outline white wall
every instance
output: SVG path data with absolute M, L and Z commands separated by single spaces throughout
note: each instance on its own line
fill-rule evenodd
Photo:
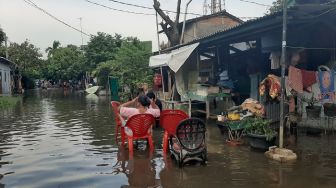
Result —
M 0 93 L 1 94 L 6 95 L 10 95 L 11 93 L 11 83 L 10 68 L 9 66 L 4 64 L 0 63 L 0 77 L 1 75 L 0 79 L 2 84 L 2 93 Z

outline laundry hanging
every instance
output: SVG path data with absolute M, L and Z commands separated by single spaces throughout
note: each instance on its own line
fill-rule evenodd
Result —
M 264 96 L 267 91 L 269 92 L 269 96 L 273 99 L 277 98 L 281 93 L 281 87 L 280 78 L 274 75 L 270 74 L 260 83 L 259 90 L 260 96 Z
M 302 74 L 301 70 L 296 68 L 292 66 L 289 66 L 288 77 L 288 83 L 291 88 L 297 92 L 301 94 L 302 92 L 303 94 L 303 89 Z
M 317 76 L 316 71 L 313 71 L 301 70 L 302 75 L 302 79 L 303 89 L 306 91 L 311 92 L 312 90 L 311 91 L 311 86 L 317 82 Z

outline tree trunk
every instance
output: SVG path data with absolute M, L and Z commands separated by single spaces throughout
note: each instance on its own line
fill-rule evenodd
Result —
M 181 34 L 178 25 L 179 25 L 180 9 L 181 4 L 181 0 L 178 0 L 177 4 L 176 17 L 175 21 L 172 21 L 168 15 L 164 13 L 162 9 L 160 8 L 160 4 L 157 0 L 153 0 L 154 4 L 153 6 L 156 11 L 161 17 L 164 20 L 160 24 L 164 33 L 165 33 L 169 41 L 170 45 L 170 47 L 173 46 L 175 46 L 179 44 L 180 36 Z

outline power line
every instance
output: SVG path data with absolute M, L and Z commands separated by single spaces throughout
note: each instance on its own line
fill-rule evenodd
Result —
M 84 1 L 88 1 L 86 2 L 93 4 L 106 8 L 116 11 L 127 13 L 135 14 L 140 15 L 154 15 L 156 14 L 144 13 L 140 12 L 136 12 L 124 10 L 114 8 L 101 4 L 87 0 Z
M 132 6 L 145 9 L 153 10 L 155 8 L 150 7 L 146 7 L 146 6 L 139 5 L 128 3 L 123 2 L 114 0 L 109 0 L 109 1 L 121 4 L 125 5 Z
M 271 7 L 271 5 L 268 5 L 256 2 L 247 0 L 239 0 L 239 1 L 248 3 L 253 4 L 254 4 L 267 7 Z
M 109 1 L 121 4 L 135 7 L 140 8 L 151 10 L 156 10 L 153 7 L 149 7 L 135 4 L 127 3 L 115 0 L 109 0 Z M 171 13 L 176 13 L 178 12 L 174 11 L 162 9 L 162 11 L 163 11 Z M 202 16 L 202 14 L 192 13 L 186 13 L 188 14 L 198 16 Z M 181 12 L 181 14 L 186 14 L 183 12 Z
M 138 12 L 127 11 L 119 9 L 116 9 L 99 3 L 93 2 L 89 0 L 84 0 L 87 1 L 89 3 L 90 3 L 106 8 L 113 10 L 129 13 L 136 14 L 149 15 L 151 16 L 156 14 L 150 14 Z M 109 0 L 109 1 L 125 5 L 140 8 L 151 10 L 155 10 L 154 8 L 150 7 L 148 7 L 140 5 L 132 4 L 119 1 L 113 0 Z M 254 19 L 259 17 L 239 17 L 237 18 L 244 19 Z M 162 9 L 163 11 L 171 13 L 176 13 L 178 12 L 174 11 Z M 188 14 L 198 16 L 202 16 L 201 14 L 193 13 L 186 13 Z M 184 12 L 181 12 L 181 14 L 184 14 Z
M 91 35 L 81 31 L 81 30 L 78 29 L 72 26 L 56 17 L 40 7 L 33 2 L 34 1 L 28 0 L 22 0 L 31 6 L 41 11 L 50 17 L 59 22 L 74 30 L 75 30 L 89 37 L 91 36 Z

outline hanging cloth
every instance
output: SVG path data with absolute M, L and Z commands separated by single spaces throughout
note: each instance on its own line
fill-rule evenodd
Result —
M 302 75 L 302 79 L 303 89 L 306 91 L 311 92 L 312 90 L 311 91 L 311 86 L 317 82 L 317 76 L 315 71 L 313 71 L 301 70 Z
M 302 74 L 301 70 L 296 68 L 292 66 L 289 66 L 288 77 L 288 82 L 290 87 L 297 92 L 301 94 L 302 92 L 303 94 L 303 89 Z
M 272 99 L 274 99 L 280 96 L 281 88 L 280 78 L 274 75 L 270 74 L 260 83 L 259 90 L 260 96 L 264 96 L 267 89 L 269 92 L 269 94 Z

